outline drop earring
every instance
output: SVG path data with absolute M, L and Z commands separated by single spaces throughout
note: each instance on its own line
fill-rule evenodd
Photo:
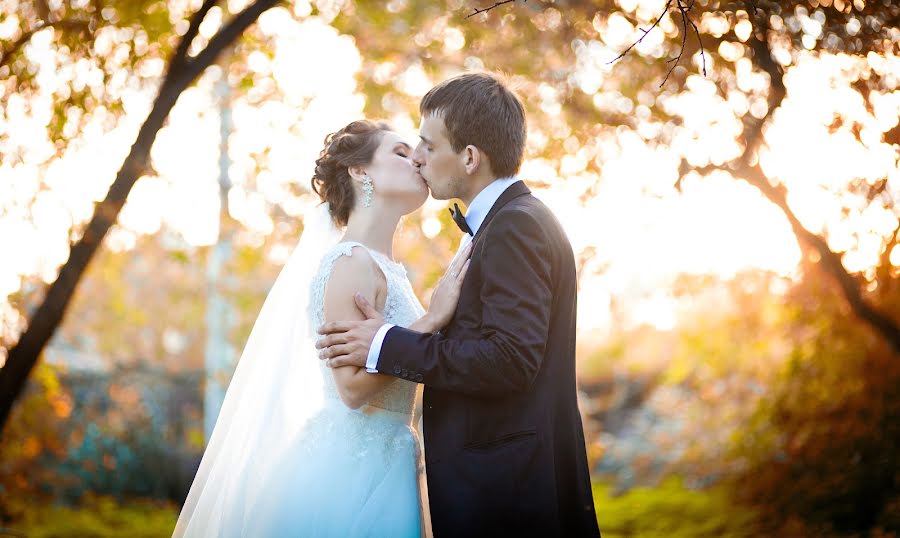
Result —
M 365 195 L 364 200 L 364 207 L 371 207 L 372 195 L 374 191 L 374 186 L 371 178 L 366 174 L 363 179 L 363 190 Z

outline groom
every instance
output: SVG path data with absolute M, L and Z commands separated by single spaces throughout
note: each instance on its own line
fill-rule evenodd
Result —
M 468 206 L 468 215 L 450 210 L 473 248 L 455 316 L 442 332 L 426 335 L 387 324 L 366 304 L 360 303 L 368 321 L 326 323 L 319 331 L 327 336 L 317 344 L 331 368 L 350 364 L 424 384 L 424 437 L 431 520 L 436 537 L 507 536 L 598 536 L 582 425 L 576 399 L 575 360 L 576 302 L 576 270 L 571 246 L 556 217 L 515 176 L 521 166 L 526 136 L 525 110 L 517 97 L 498 80 L 488 74 L 466 74 L 446 81 L 430 90 L 421 103 L 420 141 L 412 158 L 435 199 L 460 199 Z

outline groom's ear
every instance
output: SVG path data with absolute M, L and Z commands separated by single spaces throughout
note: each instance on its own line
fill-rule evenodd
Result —
M 482 163 L 482 159 L 485 157 L 482 151 L 474 145 L 467 145 L 463 151 L 463 164 L 467 174 L 472 175 L 477 172 Z

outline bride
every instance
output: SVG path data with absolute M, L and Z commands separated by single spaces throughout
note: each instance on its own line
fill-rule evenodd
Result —
M 429 190 L 412 163 L 410 146 L 384 124 L 357 120 L 326 138 L 311 184 L 323 202 L 316 213 L 305 218 L 303 235 L 269 292 L 240 359 L 209 442 L 174 531 L 174 537 L 207 537 L 372 536 L 417 537 L 429 534 L 422 459 L 412 422 L 416 384 L 401 378 L 369 373 L 355 366 L 328 369 L 315 352 L 316 330 L 324 321 L 364 319 L 354 300 L 357 292 L 384 313 L 385 321 L 423 332 L 436 332 L 450 322 L 468 264 L 469 247 L 460 251 L 435 289 L 426 313 L 415 296 L 403 266 L 392 260 L 392 241 L 400 218 L 423 205 Z

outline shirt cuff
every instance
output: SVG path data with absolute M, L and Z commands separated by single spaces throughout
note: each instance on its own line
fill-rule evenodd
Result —
M 378 330 L 369 349 L 366 364 L 366 371 L 369 373 L 378 373 L 377 364 L 385 336 L 390 329 L 394 327 L 394 324 L 386 323 Z

